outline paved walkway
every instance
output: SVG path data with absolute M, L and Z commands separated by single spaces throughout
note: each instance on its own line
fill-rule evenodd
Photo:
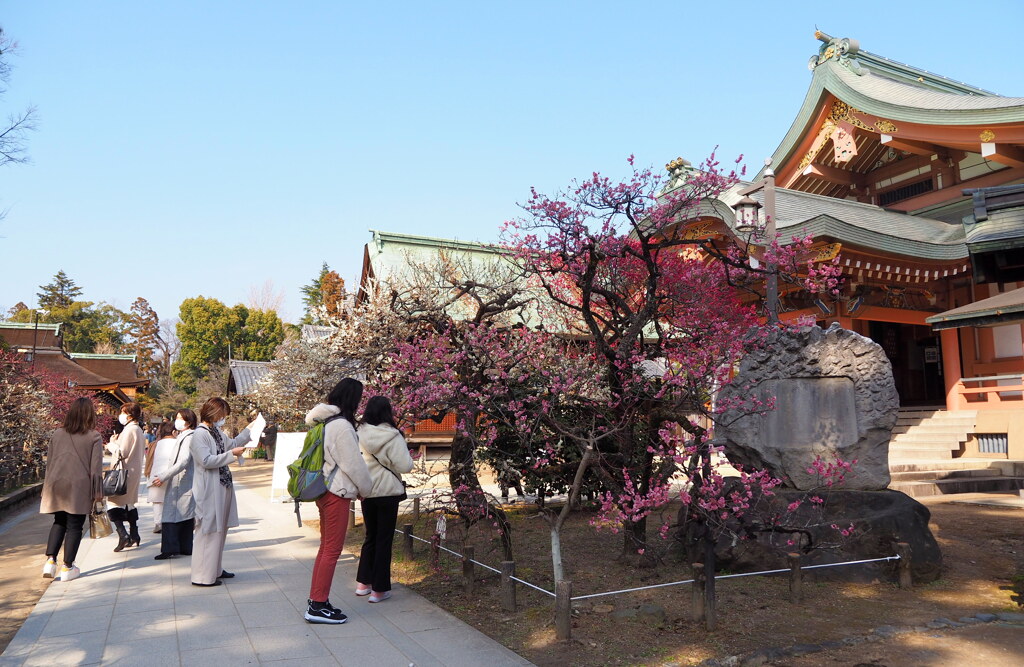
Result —
M 71 583 L 53 582 L 1 657 L 0 666 L 17 665 L 188 665 L 293 664 L 398 666 L 487 665 L 493 667 L 532 664 L 406 588 L 396 584 L 392 599 L 372 605 L 353 594 L 356 560 L 344 553 L 338 567 L 330 600 L 350 617 L 345 625 L 311 625 L 302 620 L 318 539 L 309 528 L 297 528 L 290 504 L 272 504 L 255 491 L 238 486 L 240 526 L 229 531 L 224 566 L 238 575 L 219 587 L 203 588 L 190 585 L 189 557 L 155 562 L 160 542 L 151 532 L 150 505 L 140 505 L 143 546 L 113 554 L 114 538 L 84 539 L 78 561 L 84 575 Z

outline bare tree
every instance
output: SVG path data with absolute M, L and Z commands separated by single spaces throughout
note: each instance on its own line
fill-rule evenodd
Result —
M 249 293 L 247 301 L 247 306 L 251 309 L 267 312 L 271 311 L 275 312 L 279 312 L 286 296 L 283 291 L 276 290 L 272 280 L 268 279 L 261 286 L 251 285 L 249 288 Z
M 8 114 L 6 127 L 0 130 L 0 166 L 12 163 L 25 163 L 29 159 L 26 153 L 26 144 L 27 134 L 35 129 L 36 107 L 31 106 L 20 112 Z M 16 50 L 17 43 L 8 38 L 0 27 L 0 94 L 6 92 L 6 86 L 10 73 L 10 64 L 6 57 Z

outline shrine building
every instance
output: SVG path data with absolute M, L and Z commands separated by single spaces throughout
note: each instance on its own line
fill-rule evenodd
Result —
M 823 298 L 794 287 L 780 290 L 778 309 L 781 320 L 811 315 L 822 327 L 835 322 L 879 342 L 891 361 L 903 412 L 931 416 L 953 426 L 945 444 L 921 435 L 903 443 L 925 458 L 971 456 L 1024 460 L 1024 163 L 1024 97 L 1006 97 L 864 51 L 854 39 L 838 39 L 817 31 L 822 46 L 810 60 L 810 88 L 788 132 L 764 169 L 750 182 L 740 182 L 703 207 L 697 219 L 686 221 L 683 231 L 691 237 L 749 242 L 751 210 L 762 230 L 771 221 L 784 244 L 794 237 L 813 236 L 817 262 L 839 258 L 844 281 L 839 299 Z M 669 163 L 670 185 L 683 185 L 689 164 L 682 158 Z

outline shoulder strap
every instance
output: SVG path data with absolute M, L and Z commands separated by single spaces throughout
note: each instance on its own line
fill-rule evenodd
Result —
M 80 453 L 75 445 L 74 438 L 74 434 L 68 434 L 71 439 L 72 449 L 74 449 L 76 456 L 80 461 L 91 479 L 92 473 L 87 463 L 83 460 Z
M 178 446 L 174 460 L 175 464 L 177 462 L 180 455 L 180 451 L 182 446 L 187 439 L 193 436 L 194 430 L 186 435 L 178 444 Z
M 368 452 L 375 460 L 382 467 L 387 470 L 398 479 L 398 481 L 402 482 L 401 476 L 396 473 L 391 469 L 383 464 L 372 452 Z

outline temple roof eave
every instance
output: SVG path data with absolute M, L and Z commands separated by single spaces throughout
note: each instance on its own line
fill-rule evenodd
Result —
M 827 98 L 831 95 L 862 112 L 890 120 L 927 125 L 961 126 L 982 125 L 995 125 L 1024 122 L 1024 98 L 1009 98 L 997 96 L 965 95 L 928 90 L 869 73 L 862 75 L 855 74 L 842 64 L 830 61 L 815 68 L 808 90 L 798 113 L 772 157 L 772 163 L 777 171 L 791 159 L 802 139 L 813 130 L 812 126 Z M 921 105 L 930 102 L 935 105 L 932 109 Z M 901 90 L 903 95 L 892 95 L 895 90 Z M 763 177 L 763 168 L 757 173 L 757 178 Z M 961 108 L 950 108 L 955 103 Z

